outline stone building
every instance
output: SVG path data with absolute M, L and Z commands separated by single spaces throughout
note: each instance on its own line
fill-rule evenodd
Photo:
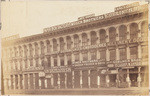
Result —
M 118 7 L 116 7 L 114 12 L 109 13 L 97 16 L 93 14 L 87 15 L 88 16 L 79 17 L 77 21 L 47 28 L 44 28 L 44 32 L 40 34 L 35 35 L 21 38 L 17 35 L 5 38 L 3 38 L 2 43 L 2 63 L 3 67 L 5 90 L 28 89 L 45 89 L 78 88 L 92 88 L 115 87 L 144 87 L 148 86 L 148 9 L 147 5 L 140 5 L 137 3 Z

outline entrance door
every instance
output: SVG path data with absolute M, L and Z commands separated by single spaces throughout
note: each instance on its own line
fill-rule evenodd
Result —
M 72 88 L 72 73 L 67 73 L 67 88 Z
M 55 72 L 53 76 L 54 80 L 54 88 L 57 88 L 59 86 L 57 85 L 58 79 L 58 74 L 56 73 Z
M 101 87 L 105 87 L 106 83 L 106 75 L 102 75 L 101 73 L 100 78 L 100 85 Z
M 80 88 L 80 71 L 74 71 L 74 87 L 76 88 Z
M 131 83 L 131 87 L 137 87 L 138 86 L 137 81 L 138 74 L 137 73 L 134 73 L 129 75 L 130 77 Z
M 116 74 L 110 74 L 109 77 L 110 83 L 110 87 L 116 87 Z
M 83 88 L 88 88 L 88 70 L 81 71 L 84 72 L 82 74 L 83 84 Z
M 97 70 L 91 70 L 90 78 L 91 80 L 90 79 L 91 87 L 92 88 L 97 88 L 98 87 L 97 84 Z
M 60 88 L 65 88 L 65 73 L 60 73 Z

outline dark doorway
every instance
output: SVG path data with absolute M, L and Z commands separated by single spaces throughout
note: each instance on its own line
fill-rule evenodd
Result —
M 137 73 L 134 73 L 129 75 L 130 77 L 131 83 L 131 87 L 137 87 L 138 86 L 137 81 L 138 74 Z
M 110 83 L 110 87 L 116 87 L 116 74 L 110 74 L 109 77 Z

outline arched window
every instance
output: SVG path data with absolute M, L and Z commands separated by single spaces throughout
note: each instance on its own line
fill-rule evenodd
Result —
M 103 29 L 101 29 L 100 32 L 99 36 L 100 34 L 100 43 L 105 43 L 106 41 L 106 31 Z
M 27 55 L 27 47 L 28 46 L 24 45 L 24 52 L 25 58 Z
M 91 45 L 95 45 L 97 40 L 96 32 L 94 31 L 92 31 L 90 35 L 91 35 Z
M 71 54 L 69 55 L 67 55 L 67 65 L 70 66 L 71 64 Z
M 67 49 L 71 49 L 71 42 L 72 44 L 71 37 L 69 36 L 67 36 L 66 40 L 67 38 Z
M 74 47 L 79 47 L 79 36 L 78 35 L 74 35 Z
M 119 28 L 119 40 L 125 40 L 126 38 L 127 27 L 125 25 L 121 25 Z
M 22 49 L 20 45 L 19 48 L 19 55 L 22 56 Z
M 147 22 L 142 22 L 141 25 L 141 33 L 142 37 L 147 37 L 148 35 L 148 26 Z
M 33 45 L 29 44 L 29 52 L 30 56 L 33 56 L 33 51 L 32 46 Z
M 82 45 L 84 46 L 88 45 L 88 40 L 87 35 L 88 34 L 84 33 L 82 35 Z
M 60 65 L 63 66 L 64 66 L 64 56 L 60 56 Z
M 40 44 L 41 48 L 41 54 L 44 54 L 44 48 L 45 50 L 44 45 L 44 44 L 41 40 Z
M 46 41 L 47 50 L 48 54 L 50 51 L 50 44 L 49 40 Z
M 60 43 L 60 50 L 64 50 L 64 39 L 62 37 L 59 39 Z
M 53 51 L 57 51 L 57 43 L 56 39 L 53 39 Z
M 138 32 L 139 28 L 138 30 L 138 24 L 134 23 L 133 22 L 130 26 L 130 37 L 131 39 L 139 37 L 138 36 Z
M 115 42 L 116 40 L 116 29 L 114 27 L 110 27 L 112 28 L 109 28 L 109 42 Z

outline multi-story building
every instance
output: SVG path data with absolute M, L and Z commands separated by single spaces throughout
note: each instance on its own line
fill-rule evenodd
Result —
M 139 5 L 139 3 L 134 3 L 132 4 L 116 7 L 114 12 L 109 13 L 97 16 L 91 14 L 87 16 L 79 17 L 77 21 L 47 28 L 45 28 L 43 33 L 31 36 L 26 37 L 12 36 L 8 38 L 4 38 L 2 41 L 2 60 L 4 79 L 3 77 L 5 89 L 9 90 L 20 89 L 48 89 L 71 88 L 90 88 L 113 87 L 144 87 L 148 86 L 148 9 L 147 5 Z

